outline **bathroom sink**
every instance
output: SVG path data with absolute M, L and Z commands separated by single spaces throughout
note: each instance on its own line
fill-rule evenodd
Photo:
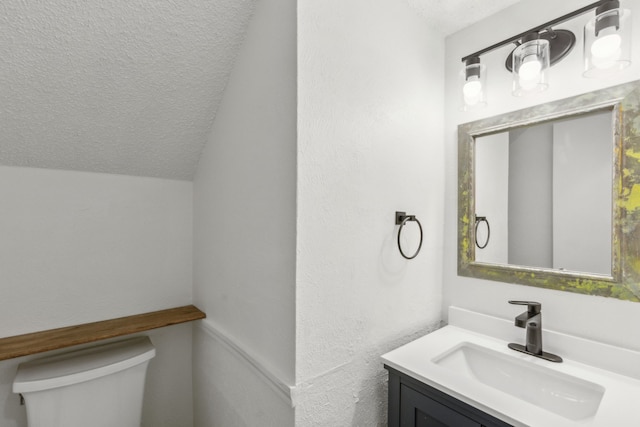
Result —
M 592 417 L 597 411 L 605 392 L 602 386 L 582 379 L 549 369 L 545 367 L 474 344 L 465 342 L 436 357 L 433 362 L 471 380 L 479 382 L 569 419 L 576 420 Z
M 410 342 L 382 356 L 385 367 L 393 370 L 475 408 L 514 427 L 605 427 L 640 426 L 640 416 L 637 411 L 637 398 L 640 394 L 640 352 L 596 342 L 546 329 L 544 338 L 545 349 L 562 357 L 562 363 L 556 363 L 512 350 L 507 345 L 511 342 L 522 343 L 525 337 L 520 328 L 515 328 L 512 319 L 502 319 L 451 306 L 448 325 Z

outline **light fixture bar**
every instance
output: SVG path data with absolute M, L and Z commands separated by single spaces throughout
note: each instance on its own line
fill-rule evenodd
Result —
M 508 44 L 516 42 L 531 33 L 536 33 L 554 26 L 570 19 L 588 12 L 612 0 L 601 0 L 579 9 L 555 19 L 511 37 L 481 50 L 466 56 L 462 58 L 462 62 L 466 62 L 470 58 L 479 56 L 494 50 Z

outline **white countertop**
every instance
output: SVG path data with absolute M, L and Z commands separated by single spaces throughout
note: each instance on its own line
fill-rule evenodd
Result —
M 511 350 L 507 346 L 508 342 L 524 342 L 525 329 L 517 328 L 509 321 L 453 307 L 450 310 L 450 325 L 414 341 L 382 356 L 384 363 L 397 370 L 517 427 L 640 427 L 640 412 L 635 405 L 640 404 L 640 353 L 633 351 L 549 331 L 543 331 L 543 345 L 546 339 L 552 347 L 543 349 L 560 355 L 564 359 L 563 363 L 554 363 Z M 605 391 L 595 416 L 573 421 L 478 381 L 470 380 L 469 377 L 435 363 L 434 360 L 461 343 L 480 346 L 505 356 L 514 358 L 602 386 Z M 494 331 L 493 336 L 487 335 L 486 331 Z M 520 339 L 512 339 L 513 335 Z

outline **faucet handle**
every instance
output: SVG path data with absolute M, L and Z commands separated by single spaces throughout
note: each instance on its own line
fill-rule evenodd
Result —
M 533 315 L 537 314 L 541 312 L 541 303 L 532 301 L 526 301 L 510 300 L 508 301 L 510 304 L 519 305 L 526 305 L 527 307 L 527 312 L 532 315 Z

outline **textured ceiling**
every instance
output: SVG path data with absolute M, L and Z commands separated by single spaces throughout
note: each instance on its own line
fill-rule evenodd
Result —
M 0 165 L 62 169 L 191 180 L 193 176 L 235 58 L 256 0 L 28 0 L 0 0 Z M 517 0 L 405 0 L 443 34 L 452 33 L 511 4 Z
M 509 6 L 519 2 L 521 0 L 406 0 L 409 5 L 417 11 L 421 15 L 435 28 L 445 35 L 449 35 L 485 18 Z
M 237 50 L 253 8 L 254 0 L 65 0 L 45 1 L 1 0 L 0 5 L 0 164 L 5 165 L 64 169 L 192 180 L 200 153 L 205 142 Z

